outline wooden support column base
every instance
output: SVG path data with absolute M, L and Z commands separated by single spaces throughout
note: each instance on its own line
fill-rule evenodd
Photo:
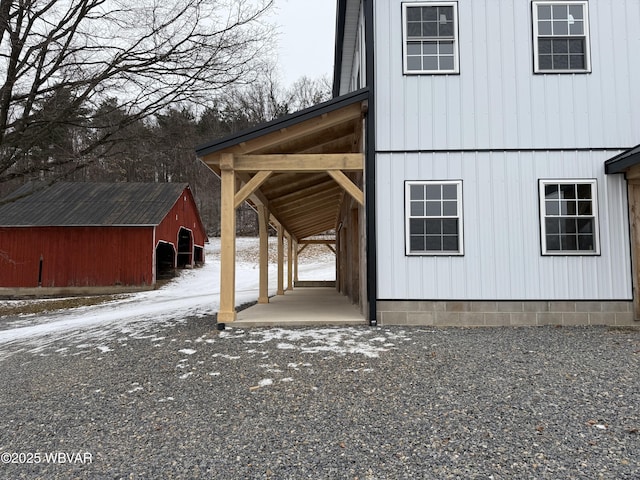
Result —
M 258 302 L 258 304 L 268 304 L 269 302 L 269 298 L 267 297 L 259 297 Z
M 234 322 L 237 318 L 237 314 L 234 310 L 233 312 L 218 312 L 217 317 L 217 323 L 230 323 Z

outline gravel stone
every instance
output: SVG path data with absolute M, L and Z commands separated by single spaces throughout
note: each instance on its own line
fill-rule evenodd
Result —
M 143 336 L 128 333 L 92 339 L 53 338 L 40 345 L 0 345 L 0 451 L 3 455 L 0 478 L 23 479 L 306 479 L 640 479 L 640 330 L 599 327 L 451 328 L 373 327 L 227 330 L 216 331 L 213 318 L 193 318 L 174 325 L 159 325 L 154 333 Z M 77 455 L 67 462 L 5 463 L 5 454 L 65 453 Z M 77 461 L 89 453 L 91 461 Z

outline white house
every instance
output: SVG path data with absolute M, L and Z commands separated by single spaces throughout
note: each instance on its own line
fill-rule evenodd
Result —
M 366 319 L 381 324 L 470 325 L 632 324 L 640 314 L 637 287 L 640 277 L 640 167 L 640 107 L 640 3 L 636 0 L 479 0 L 438 1 L 396 0 L 338 0 L 334 101 L 262 127 L 270 136 L 291 127 L 319 122 L 331 112 L 358 107 L 362 113 L 351 147 L 330 152 L 362 155 L 362 163 L 345 172 L 353 185 L 336 181 L 345 189 L 356 185 L 363 201 L 341 204 L 334 228 L 348 228 L 360 246 L 338 261 L 339 287 L 361 304 Z M 260 128 L 198 148 L 198 154 L 219 172 L 221 154 L 263 154 L 259 161 L 270 161 L 266 153 L 286 155 L 290 172 L 308 172 L 320 157 L 309 157 L 314 148 L 292 149 L 281 138 L 278 149 L 245 148 L 260 135 Z M 245 186 L 258 171 L 273 171 L 273 164 L 266 164 L 238 182 Z M 358 272 L 355 279 L 339 273 L 345 269 Z M 323 136 L 315 134 L 313 141 L 324 145 Z

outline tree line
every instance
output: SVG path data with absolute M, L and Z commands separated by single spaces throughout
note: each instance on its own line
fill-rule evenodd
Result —
M 272 57 L 273 29 L 262 20 L 273 5 L 273 0 L 229 0 L 223 3 L 206 0 L 139 0 L 133 3 L 114 0 L 0 0 L 0 199 L 28 181 L 186 182 L 191 186 L 204 223 L 210 235 L 219 234 L 219 179 L 195 157 L 195 146 L 286 115 L 330 98 L 329 79 L 302 78 L 287 89 L 279 86 Z M 257 227 L 254 212 L 242 207 L 238 212 L 238 233 L 253 234 Z

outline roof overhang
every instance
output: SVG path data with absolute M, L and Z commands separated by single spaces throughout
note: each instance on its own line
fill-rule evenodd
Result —
M 639 145 L 621 153 L 605 162 L 605 173 L 608 174 L 627 173 L 632 168 L 640 164 L 640 145 Z
M 362 173 L 364 166 L 363 141 L 363 119 L 367 110 L 368 90 L 364 89 L 345 95 L 277 120 L 263 124 L 252 129 L 196 147 L 196 152 L 202 161 L 220 176 L 222 169 L 232 169 L 238 181 L 238 188 L 235 195 L 235 207 L 246 200 L 254 206 L 265 205 L 273 219 L 298 241 L 336 228 L 343 198 L 348 194 L 363 205 L 364 199 L 361 187 Z
M 333 89 L 333 95 L 338 97 L 341 93 L 345 93 L 350 86 L 351 66 L 354 60 L 354 55 L 356 46 L 360 8 L 360 0 L 337 0 L 336 17 L 336 34 L 334 58 Z

